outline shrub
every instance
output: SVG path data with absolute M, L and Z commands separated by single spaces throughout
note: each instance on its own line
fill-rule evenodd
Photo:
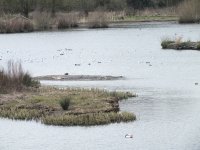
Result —
M 71 99 L 68 97 L 66 97 L 64 98 L 59 101 L 60 105 L 61 106 L 63 110 L 68 110 L 70 103 Z

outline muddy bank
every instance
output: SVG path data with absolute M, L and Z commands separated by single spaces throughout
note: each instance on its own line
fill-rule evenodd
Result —
M 124 79 L 124 77 L 122 76 L 109 76 L 93 75 L 48 75 L 44 76 L 38 76 L 33 78 L 36 80 L 44 80 L 59 81 L 94 81 L 109 80 L 117 80 Z

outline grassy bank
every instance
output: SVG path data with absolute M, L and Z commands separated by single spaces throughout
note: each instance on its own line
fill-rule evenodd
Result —
M 110 92 L 102 90 L 94 89 L 87 90 L 85 89 L 59 89 L 47 87 L 42 87 L 36 91 L 32 91 L 12 94 L 12 99 L 10 94 L 1 94 L 0 103 L 1 101 L 0 110 L 0 116 L 5 118 L 25 120 L 36 120 L 48 125 L 74 126 L 75 125 L 85 126 L 96 125 L 100 125 L 119 122 L 127 122 L 135 120 L 136 118 L 134 114 L 126 112 L 120 112 L 118 102 L 121 100 L 126 99 L 130 97 L 134 97 L 136 95 L 126 92 Z M 63 103 L 62 101 L 67 99 L 67 101 Z
M 170 38 L 162 40 L 161 45 L 163 49 L 168 49 L 183 50 L 200 50 L 200 42 L 198 41 L 199 42 L 186 41 L 182 41 L 181 38 L 175 39 L 168 39 Z

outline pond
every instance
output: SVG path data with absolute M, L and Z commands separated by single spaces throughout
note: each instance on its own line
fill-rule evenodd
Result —
M 4 119 L 0 119 L 0 150 L 20 150 L 24 149 L 33 150 L 37 149 L 46 150 L 67 150 L 65 149 L 81 150 L 114 150 L 119 149 L 134 150 L 199 150 L 200 146 L 200 100 L 200 86 L 194 83 L 200 83 L 200 51 L 184 51 L 162 50 L 160 44 L 163 37 L 182 37 L 186 40 L 192 40 L 196 41 L 200 39 L 200 25 L 181 25 L 174 23 L 156 23 L 143 23 L 123 25 L 115 28 L 92 30 L 85 29 L 69 30 L 57 32 L 40 32 L 21 34 L 0 34 L 0 65 L 5 67 L 7 61 L 11 59 L 21 61 L 25 69 L 29 70 L 32 75 L 62 74 L 67 73 L 71 74 L 96 75 L 121 75 L 126 77 L 126 80 L 110 81 L 81 81 L 75 82 L 71 81 L 65 82 L 53 81 L 51 82 L 43 81 L 42 84 L 63 87 L 71 87 L 100 88 L 110 90 L 130 91 L 134 93 L 137 93 L 138 97 L 129 99 L 120 103 L 121 110 L 129 111 L 135 113 L 137 117 L 137 121 L 129 123 L 111 124 L 111 125 L 91 127 L 64 127 L 46 126 L 36 122 L 14 121 Z M 133 135 L 133 139 L 126 139 L 124 136 L 128 133 Z

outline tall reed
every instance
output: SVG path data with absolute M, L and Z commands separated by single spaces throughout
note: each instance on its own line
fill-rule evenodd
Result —
M 200 1 L 198 0 L 185 0 L 184 2 L 180 4 L 179 9 L 179 22 L 182 23 L 199 23 L 200 21 Z
M 61 14 L 62 13 L 58 14 L 57 18 L 59 19 L 57 19 L 58 25 L 57 24 L 58 29 L 59 29 L 71 28 L 78 27 L 79 18 L 78 14 L 71 12 L 73 13 L 69 13 L 63 14 L 65 13 Z
M 105 12 L 97 11 L 98 12 L 93 12 L 89 14 L 88 19 L 88 21 L 89 25 L 88 23 L 89 28 L 108 28 L 108 17 Z
M 12 19 L 5 18 L 1 18 L 0 21 L 0 33 L 13 33 L 28 32 L 32 32 L 34 29 L 32 21 L 29 21 L 31 20 L 18 16 L 20 17 L 10 18 Z
M 7 69 L 2 68 L 1 70 L 0 68 L 0 93 L 6 93 L 12 91 L 20 91 L 27 87 L 36 86 L 40 85 L 39 84 L 39 82 L 33 80 L 29 73 L 25 72 L 24 71 L 22 67 L 21 62 L 8 61 Z

